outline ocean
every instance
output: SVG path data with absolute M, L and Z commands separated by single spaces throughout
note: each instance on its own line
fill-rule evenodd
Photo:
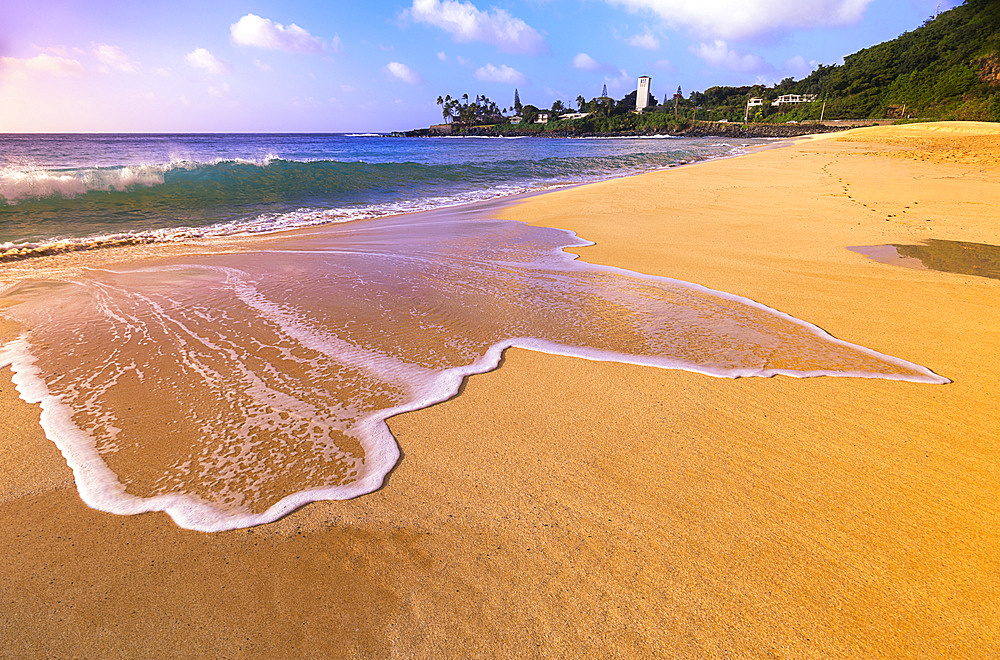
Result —
M 183 527 L 211 532 L 270 522 L 309 502 L 356 497 L 379 488 L 401 454 L 386 420 L 454 397 L 465 377 L 497 368 L 505 349 L 516 347 L 579 358 L 688 370 L 715 377 L 840 376 L 946 383 L 923 367 L 840 340 L 811 324 L 747 299 L 682 281 L 587 263 L 564 250 L 590 244 L 572 232 L 499 219 L 498 211 L 510 195 L 611 178 L 740 153 L 752 144 L 714 139 L 406 139 L 375 136 L 7 136 L 2 138 L 0 229 L 0 316 L 19 329 L 0 338 L 0 370 L 9 368 L 21 398 L 42 408 L 41 426 L 73 468 L 80 496 L 92 508 L 122 514 L 163 510 Z
M 242 233 L 257 233 L 443 207 L 637 173 L 707 159 L 734 155 L 765 141 L 706 138 L 559 139 L 449 138 L 406 139 L 374 135 L 10 135 L 0 136 L 0 261 L 45 253 L 133 242 L 159 242 Z

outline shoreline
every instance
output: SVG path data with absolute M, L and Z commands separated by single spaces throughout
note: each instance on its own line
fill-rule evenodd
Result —
M 797 123 L 755 123 L 698 121 L 679 119 L 669 132 L 660 127 L 638 130 L 595 132 L 581 130 L 570 125 L 549 129 L 544 123 L 533 129 L 523 128 L 518 125 L 481 126 L 459 126 L 460 134 L 453 134 L 452 125 L 443 125 L 447 128 L 431 127 L 390 133 L 394 137 L 462 137 L 474 138 L 495 137 L 518 138 L 527 137 L 581 139 L 608 138 L 695 137 L 785 139 L 837 132 L 864 127 L 889 124 L 896 120 L 869 119 L 865 120 L 831 120 L 822 122 L 813 120 Z
M 351 654 L 366 657 L 458 656 L 472 648 L 518 656 L 574 654 L 607 657 L 625 649 L 656 656 L 767 655 L 990 657 L 999 648 L 993 595 L 999 587 L 995 421 L 988 416 L 996 396 L 1000 285 L 989 279 L 882 265 L 842 248 L 848 245 L 910 242 L 924 236 L 998 244 L 998 230 L 988 221 L 999 202 L 995 165 L 956 162 L 928 147 L 929 163 L 887 154 L 882 132 L 797 142 L 782 148 L 546 193 L 502 210 L 501 217 L 569 230 L 596 244 L 569 250 L 586 261 L 684 280 L 755 300 L 864 346 L 927 366 L 955 381 L 946 386 L 836 378 L 719 380 L 693 374 L 508 349 L 496 371 L 468 378 L 457 398 L 388 420 L 404 455 L 381 490 L 355 500 L 312 504 L 271 525 L 211 535 L 180 531 L 163 515 L 113 516 L 86 509 L 71 486 L 56 485 L 4 501 L 0 537 L 10 549 L 2 593 L 12 609 L 2 650 L 27 655 L 124 652 Z M 64 485 L 67 468 L 51 455 L 42 468 Z M 226 589 L 259 596 L 231 600 Z
M 771 144 L 733 147 L 736 152 L 713 156 L 699 156 L 642 172 L 627 171 L 600 179 L 553 183 L 534 188 L 519 189 L 515 192 L 500 192 L 499 188 L 489 190 L 490 197 L 466 199 L 460 197 L 481 193 L 459 193 L 443 203 L 421 207 L 428 199 L 403 200 L 403 204 L 417 205 L 414 209 L 401 211 L 391 208 L 401 202 L 384 202 L 380 211 L 370 210 L 381 204 L 308 211 L 309 216 L 316 214 L 351 213 L 355 216 L 328 215 L 326 220 L 311 218 L 297 224 L 260 229 L 262 216 L 201 226 L 182 226 L 80 236 L 55 236 L 36 242 L 0 244 L 0 283 L 7 281 L 5 271 L 16 271 L 22 267 L 53 264 L 53 268 L 58 269 L 62 260 L 72 260 L 83 253 L 110 254 L 114 260 L 119 253 L 124 261 L 133 257 L 129 253 L 154 250 L 150 257 L 156 259 L 158 249 L 168 254 L 226 249 L 226 245 L 283 235 L 287 233 L 344 223 L 362 222 L 384 218 L 469 208 L 491 208 L 513 203 L 522 198 L 593 183 L 671 169 L 696 163 L 737 157 L 758 149 L 777 147 L 787 138 L 776 138 Z M 283 215 L 299 214 L 307 209 L 300 209 Z
M 150 495 L 126 473 L 111 468 L 107 454 L 119 453 L 121 446 L 102 455 L 94 445 L 111 442 L 105 436 L 80 433 L 91 422 L 78 409 L 60 402 L 67 392 L 52 391 L 41 375 L 45 372 L 74 373 L 74 364 L 46 361 L 31 345 L 101 345 L 105 343 L 75 327 L 71 338 L 56 340 L 42 332 L 44 328 L 33 324 L 31 343 L 22 336 L 0 345 L 0 369 L 10 368 L 23 401 L 41 406 L 41 425 L 74 472 L 81 499 L 93 509 L 125 516 L 158 511 L 167 513 L 180 528 L 205 532 L 220 532 L 270 523 L 311 502 L 352 499 L 381 488 L 384 475 L 397 463 L 398 446 L 385 420 L 451 400 L 469 377 L 495 370 L 506 350 L 516 348 L 560 356 L 678 370 L 721 378 L 789 376 L 793 378 L 830 377 L 874 378 L 941 385 L 950 381 L 922 366 L 833 337 L 815 325 L 743 297 L 670 278 L 580 262 L 565 250 L 589 245 L 573 232 L 561 230 L 545 248 L 546 257 L 535 257 L 528 270 L 553 269 L 567 277 L 581 269 L 591 277 L 598 272 L 652 286 L 647 296 L 658 286 L 672 293 L 661 302 L 675 314 L 685 314 L 684 305 L 666 302 L 671 297 L 704 299 L 720 318 L 729 318 L 726 309 L 732 304 L 739 310 L 716 340 L 737 355 L 747 347 L 733 338 L 742 334 L 740 319 L 752 314 L 754 321 L 744 321 L 751 336 L 767 335 L 770 327 L 787 326 L 775 344 L 769 343 L 767 360 L 757 355 L 745 362 L 738 358 L 702 360 L 668 342 L 659 345 L 661 349 L 633 352 L 625 348 L 597 348 L 592 337 L 583 336 L 561 342 L 544 334 L 553 328 L 536 326 L 537 333 L 499 334 L 478 348 L 484 351 L 471 362 L 460 361 L 434 370 L 432 380 L 391 406 L 367 410 L 352 428 L 364 448 L 364 473 L 352 482 L 327 485 L 308 481 L 299 488 L 281 491 L 264 506 L 231 512 L 176 485 L 174 490 Z M 282 236 L 245 237 L 244 250 L 230 243 L 228 250 L 214 250 L 212 257 L 228 256 L 231 260 L 213 259 L 214 270 L 228 270 L 226 263 L 246 264 L 246 255 L 283 253 L 292 245 L 310 245 L 310 253 L 351 240 L 352 231 L 362 231 L 370 241 L 387 222 L 393 233 L 407 233 L 409 241 L 419 240 L 423 225 L 443 226 L 456 221 L 457 226 L 487 220 L 511 205 L 508 199 L 364 221 L 354 229 L 342 225 L 344 233 L 330 227 L 288 231 Z M 191 262 L 159 254 L 128 265 L 114 285 L 128 291 L 129 272 L 145 272 L 196 267 Z M 102 305 L 136 317 L 159 317 L 132 298 L 115 303 L 105 290 Z M 215 297 L 211 306 L 200 298 L 186 299 L 186 308 L 216 307 L 229 315 L 240 315 L 223 297 Z M 199 434 L 187 436 L 174 429 L 177 446 L 187 448 L 196 447 L 204 434 L 216 436 L 205 421 Z M 713 327 L 692 321 L 675 330 L 674 338 L 687 337 L 694 325 L 711 334 Z M 134 425 L 134 415 L 118 415 L 109 408 L 105 412 L 117 427 Z M 297 326 L 292 332 L 311 337 L 302 344 L 323 340 Z M 449 245 L 446 233 L 432 233 L 432 242 Z M 168 318 L 190 333 L 201 338 L 203 331 L 191 331 L 181 319 Z M 137 357 L 144 371 L 155 370 L 147 356 Z M 15 305 L 21 297 L 32 298 L 16 289 L 10 295 Z M 115 352 L 116 359 L 126 361 L 124 342 Z M 45 302 L 45 307 L 67 308 L 57 300 Z M 199 246 L 203 254 L 208 247 L 222 245 L 211 241 Z M 184 448 L 177 460 L 192 459 Z M 101 264 L 91 264 L 85 270 L 102 270 Z M 58 318 L 48 318 L 45 325 L 58 325 Z M 125 444 L 131 447 L 138 439 L 131 435 Z M 101 404 L 91 401 L 85 408 L 99 408 Z M 752 353 L 762 347 L 751 341 Z M 708 345 L 701 352 L 716 355 Z M 344 305 L 358 304 L 345 296 Z M 366 343 L 360 334 L 351 340 Z M 378 270 L 377 260 L 366 264 Z M 78 278 L 85 287 L 87 275 Z M 597 297 L 597 287 L 587 291 Z M 199 419 L 210 418 L 191 411 Z M 605 334 L 594 329 L 594 337 Z M 188 356 L 181 350 L 178 360 Z M 532 195 L 520 195 L 521 202 Z M 435 290 L 425 292 L 434 298 Z

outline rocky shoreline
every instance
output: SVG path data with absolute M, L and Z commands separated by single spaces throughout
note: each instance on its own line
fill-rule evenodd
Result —
M 635 130 L 615 132 L 601 132 L 564 130 L 543 130 L 513 127 L 481 126 L 457 127 L 446 133 L 434 127 L 393 134 L 402 137 L 432 137 L 446 134 L 471 137 L 535 137 L 548 138 L 571 137 L 634 137 L 669 134 L 673 136 L 696 137 L 785 138 L 820 133 L 825 133 L 872 125 L 873 120 L 859 120 L 855 122 L 831 124 L 812 123 L 792 124 L 693 122 L 681 123 L 665 131 L 661 129 Z

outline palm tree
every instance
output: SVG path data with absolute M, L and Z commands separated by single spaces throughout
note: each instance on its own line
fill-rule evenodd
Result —
M 444 97 L 438 96 L 437 100 L 437 104 L 442 106 L 442 111 L 443 119 L 447 122 L 452 121 L 453 109 L 453 104 L 457 102 L 453 100 L 449 94 Z

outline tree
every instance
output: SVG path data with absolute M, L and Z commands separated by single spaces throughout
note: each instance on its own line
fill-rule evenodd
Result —
M 614 109 L 615 103 L 612 99 L 605 97 L 591 99 L 591 100 L 587 105 L 589 112 L 602 116 L 609 116 Z
M 442 106 L 442 112 L 446 121 L 467 124 L 497 122 L 502 121 L 502 113 L 497 104 L 484 95 L 477 95 L 470 104 L 468 94 L 464 94 L 461 101 L 448 95 L 444 97 L 438 97 L 437 103 Z
M 534 106 L 529 104 L 522 107 L 521 113 L 523 118 L 522 123 L 530 124 L 534 122 L 537 117 L 539 112 L 538 108 Z
M 437 99 L 437 104 L 442 106 L 442 114 L 445 121 L 449 123 L 453 122 L 456 116 L 456 112 L 458 104 L 457 100 L 453 99 L 449 94 L 444 97 L 439 96 Z
M 580 94 L 576 99 L 577 106 L 580 112 L 586 112 L 586 107 L 587 103 L 585 98 Z
M 638 91 L 637 90 L 630 93 L 616 103 L 612 114 L 622 114 L 636 109 L 636 99 Z
M 520 114 L 522 111 L 522 106 L 521 102 L 519 98 L 518 91 L 519 90 L 515 89 L 514 99 L 513 103 L 513 107 L 516 113 Z
M 561 100 L 555 100 L 552 106 L 551 110 L 554 115 L 557 115 L 565 111 L 566 109 Z

